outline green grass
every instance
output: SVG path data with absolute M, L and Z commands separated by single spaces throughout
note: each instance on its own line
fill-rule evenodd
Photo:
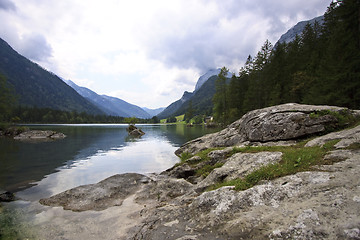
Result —
M 185 120 L 184 119 L 185 114 L 178 116 L 176 116 L 176 118 L 177 122 L 181 122 Z
M 225 186 L 235 186 L 235 190 L 245 190 L 254 186 L 263 180 L 270 180 L 304 171 L 312 171 L 312 166 L 326 164 L 323 159 L 323 158 L 327 152 L 332 150 L 334 145 L 340 140 L 335 140 L 327 143 L 321 147 L 304 147 L 304 143 L 301 143 L 294 146 L 286 147 L 277 146 L 273 147 L 257 147 L 233 148 L 233 154 L 238 152 L 247 153 L 253 153 L 265 151 L 278 152 L 283 152 L 282 160 L 278 163 L 265 165 L 258 169 L 250 173 L 243 178 L 239 178 L 234 180 L 218 183 L 210 187 L 208 190 L 213 190 Z
M 219 168 L 223 166 L 225 164 L 223 163 L 217 163 L 213 165 L 209 165 L 209 164 L 204 166 L 196 171 L 196 176 L 200 176 L 207 177 L 215 168 Z

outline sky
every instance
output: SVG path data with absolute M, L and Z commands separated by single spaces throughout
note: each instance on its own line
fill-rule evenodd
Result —
M 226 66 L 231 72 L 238 73 L 249 54 L 255 56 L 267 38 L 273 44 L 290 28 L 300 21 L 308 20 L 324 14 L 330 2 L 329 0 L 153 0 L 60 0 L 0 0 L 0 37 L 9 43 L 16 51 L 62 78 L 71 80 L 77 84 L 91 89 L 99 94 L 104 94 L 120 98 L 128 102 L 142 107 L 155 108 L 167 106 L 181 97 L 184 91 L 193 91 L 198 78 L 210 69 Z

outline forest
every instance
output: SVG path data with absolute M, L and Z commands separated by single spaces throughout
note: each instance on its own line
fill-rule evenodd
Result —
M 341 1 L 333 1 L 325 12 L 323 25 L 316 23 L 312 25 L 308 24 L 301 35 L 296 36 L 295 40 L 289 43 L 280 43 L 273 47 L 267 39 L 255 57 L 249 56 L 237 77 L 234 73 L 230 81 L 225 77 L 229 70 L 224 66 L 215 83 L 216 92 L 213 98 L 214 107 L 213 112 L 215 120 L 220 123 L 227 124 L 239 118 L 248 111 L 274 105 L 292 102 L 296 103 L 341 106 L 356 109 L 360 109 L 360 0 L 345 0 Z

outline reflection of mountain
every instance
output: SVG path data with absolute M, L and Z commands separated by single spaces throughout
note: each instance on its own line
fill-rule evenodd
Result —
M 48 175 L 55 172 L 60 168 L 71 168 L 82 160 L 90 159 L 94 155 L 106 154 L 133 144 L 127 141 L 128 134 L 125 129 L 127 125 L 99 126 L 93 126 L 36 126 L 35 129 L 49 129 L 65 133 L 68 138 L 52 142 L 30 143 L 16 141 L 8 139 L 0 138 L 0 189 L 4 189 L 10 191 L 16 191 L 29 186 L 29 183 L 39 181 Z M 199 126 L 190 128 L 183 125 L 143 125 L 139 124 L 139 126 L 146 134 L 134 142 L 144 142 L 157 140 L 161 142 L 168 142 L 172 146 L 178 147 L 187 141 L 201 136 L 209 131 Z M 94 171 L 103 171 L 103 169 L 95 169 Z
M 64 132 L 68 137 L 62 140 L 52 142 L 32 143 L 13 141 L 9 139 L 0 139 L 0 155 L 1 159 L 0 166 L 0 189 L 5 189 L 11 191 L 19 190 L 19 188 L 26 187 L 32 182 L 39 181 L 45 176 L 52 173 L 65 164 L 70 167 L 74 161 L 87 158 L 99 152 L 105 151 L 125 145 L 124 140 L 127 135 L 126 129 L 118 128 L 114 129 L 110 128 L 76 127 L 72 127 L 60 128 L 56 126 L 52 127 L 47 126 L 47 129 L 51 128 L 55 130 Z

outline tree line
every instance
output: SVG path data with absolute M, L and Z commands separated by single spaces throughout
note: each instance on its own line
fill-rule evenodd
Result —
M 328 8 L 324 16 L 324 22 L 321 26 L 317 21 L 313 25 L 307 24 L 301 35 L 297 35 L 294 41 L 287 43 L 279 43 L 274 47 L 267 39 L 255 57 L 249 56 L 237 77 L 234 73 L 231 79 L 227 79 L 228 69 L 223 67 L 215 83 L 216 92 L 213 98 L 214 107 L 213 112 L 215 120 L 223 124 L 227 124 L 239 118 L 244 114 L 251 110 L 284 103 L 294 102 L 298 103 L 342 106 L 354 109 L 360 109 L 360 0 L 344 0 L 340 1 L 333 1 Z

